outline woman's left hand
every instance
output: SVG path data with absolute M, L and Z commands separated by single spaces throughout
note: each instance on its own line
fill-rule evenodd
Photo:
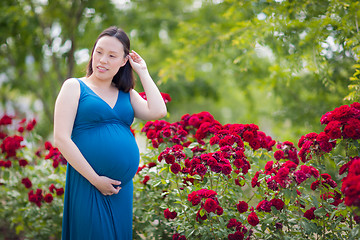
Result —
M 145 62 L 140 56 L 140 55 L 133 50 L 129 53 L 129 60 L 132 67 L 137 74 L 138 74 L 142 71 L 147 71 L 147 66 Z

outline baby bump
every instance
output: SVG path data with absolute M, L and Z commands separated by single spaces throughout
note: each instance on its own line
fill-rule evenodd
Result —
M 82 132 L 73 136 L 73 140 L 83 155 L 98 174 L 104 176 L 121 181 L 123 185 L 132 179 L 138 169 L 139 161 L 139 150 L 134 137 L 128 128 L 120 125 L 110 124 L 108 125 L 102 126 Z

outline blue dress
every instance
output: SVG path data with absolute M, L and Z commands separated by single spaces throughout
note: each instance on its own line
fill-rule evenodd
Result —
M 133 184 L 132 180 L 138 168 L 139 162 L 139 149 L 130 128 L 134 118 L 134 112 L 130 102 L 130 94 L 119 90 L 117 101 L 113 109 L 83 82 L 78 78 L 81 90 L 77 112 L 72 133 L 72 139 L 88 162 L 99 175 L 121 181 L 121 189 L 117 195 L 105 196 L 99 191 L 86 179 L 68 164 L 67 168 L 62 229 L 62 240 L 69 240 L 132 240 L 132 220 Z

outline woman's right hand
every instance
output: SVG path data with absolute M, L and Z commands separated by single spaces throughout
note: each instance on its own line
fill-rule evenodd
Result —
M 105 176 L 99 176 L 93 184 L 104 196 L 116 194 L 120 191 L 121 187 L 119 185 L 122 183 L 120 181 L 114 180 L 109 178 Z M 118 187 L 115 187 L 116 186 Z

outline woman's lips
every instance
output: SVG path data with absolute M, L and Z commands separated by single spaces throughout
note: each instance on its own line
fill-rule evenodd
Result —
M 99 72 L 103 72 L 107 71 L 107 68 L 101 66 L 97 66 L 97 68 Z

